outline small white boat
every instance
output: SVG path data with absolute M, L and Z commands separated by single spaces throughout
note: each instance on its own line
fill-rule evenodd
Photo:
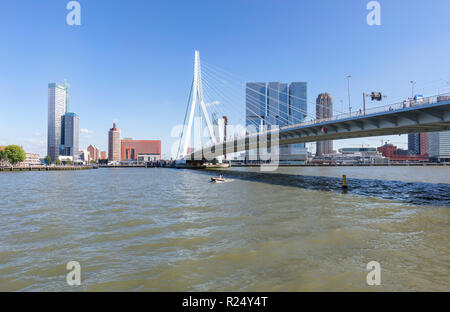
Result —
M 211 182 L 225 182 L 225 180 L 221 174 L 220 176 L 216 177 L 211 177 Z

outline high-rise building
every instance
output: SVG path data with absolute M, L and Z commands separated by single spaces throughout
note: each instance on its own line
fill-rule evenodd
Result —
M 109 130 L 108 151 L 108 160 L 111 161 L 120 161 L 121 159 L 121 148 L 120 129 L 116 128 L 116 123 L 113 123 L 113 127 Z
M 273 82 L 269 82 L 267 89 L 267 122 L 270 127 L 276 126 L 281 128 L 288 125 L 289 121 L 288 112 L 288 104 L 289 100 L 288 91 L 288 83 Z M 290 154 L 290 145 L 284 145 L 279 147 L 279 154 L 280 160 L 284 159 L 286 155 Z
M 420 134 L 418 133 L 416 134 L 408 134 L 408 149 L 411 155 L 416 155 L 420 154 Z
M 330 118 L 332 117 L 333 108 L 332 103 L 332 98 L 330 94 L 326 93 L 322 93 L 317 96 L 316 102 L 316 119 L 319 120 Z M 324 154 L 329 154 L 333 153 L 333 141 L 318 141 L 316 144 L 316 156 L 320 157 Z
M 62 152 L 61 150 L 61 143 L 62 133 L 63 127 L 62 118 L 66 112 L 67 106 L 66 108 L 67 102 L 68 94 L 66 86 L 62 86 L 56 83 L 48 83 L 48 128 L 47 149 L 47 153 L 50 157 L 52 161 L 55 161 Z
M 255 133 L 257 132 L 263 127 L 266 116 L 266 83 L 260 82 L 250 82 L 246 84 L 246 125 L 246 134 Z M 256 160 L 258 159 L 257 150 L 245 151 L 246 159 Z
M 99 158 L 99 149 L 94 145 L 89 145 L 89 148 L 88 146 L 87 150 L 89 154 L 89 161 L 97 161 Z
M 62 118 L 62 132 L 61 145 L 63 150 L 61 154 L 65 156 L 72 156 L 74 160 L 78 160 L 79 156 L 79 117 L 76 113 L 68 112 Z
M 262 125 L 269 127 L 274 126 L 282 127 L 302 122 L 307 114 L 307 82 L 292 82 L 288 87 L 288 83 L 274 82 L 269 82 L 266 88 L 266 83 L 260 82 L 250 82 L 246 84 L 246 123 L 247 133 L 257 132 Z M 307 154 L 304 143 L 291 145 L 280 146 L 280 161 L 305 161 Z M 256 151 L 246 151 L 246 158 L 252 160 L 257 160 Z
M 289 124 L 297 124 L 303 122 L 307 115 L 307 82 L 292 82 L 289 86 Z M 307 153 L 304 143 L 290 145 L 290 154 L 303 154 Z
M 266 84 L 261 82 L 252 82 L 246 84 L 246 127 L 248 132 L 257 132 L 260 127 L 264 124 L 264 120 L 266 116 Z
M 287 83 L 273 82 L 269 82 L 267 90 L 267 116 L 268 124 L 272 125 L 276 125 L 282 127 L 288 125 L 288 87 Z
M 100 154 L 100 159 L 103 159 L 101 160 L 106 159 L 107 159 L 106 152 L 107 151 L 101 151 Z
M 409 134 L 408 137 L 408 150 L 411 155 L 424 155 L 429 154 L 429 137 L 428 133 L 418 133 L 416 134 Z
M 442 132 L 435 132 L 429 133 L 429 155 L 430 159 L 435 160 L 446 161 L 450 161 L 450 131 L 444 131 Z

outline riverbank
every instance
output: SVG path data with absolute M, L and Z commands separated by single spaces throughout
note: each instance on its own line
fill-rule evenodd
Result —
M 29 167 L 0 167 L 0 172 L 22 171 L 59 171 L 78 170 L 82 170 L 97 169 L 97 167 L 91 166 L 33 166 Z
M 391 167 L 389 166 L 396 167 L 396 166 L 403 167 L 415 166 L 418 167 L 435 167 L 450 166 L 450 163 L 395 163 L 391 164 L 334 164 L 330 165 L 318 164 L 277 164 L 276 167 Z M 260 164 L 232 164 L 232 167 L 260 167 Z M 267 164 L 266 166 L 271 166 L 271 164 Z

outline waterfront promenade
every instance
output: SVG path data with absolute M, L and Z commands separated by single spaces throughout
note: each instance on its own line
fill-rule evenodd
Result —
M 0 167 L 0 172 L 15 171 L 60 171 L 79 170 L 83 170 L 96 169 L 97 167 L 90 165 L 86 166 L 38 166 L 16 167 Z

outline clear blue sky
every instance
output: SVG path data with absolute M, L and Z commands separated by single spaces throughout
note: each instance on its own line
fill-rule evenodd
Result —
M 417 80 L 416 91 L 425 95 L 437 94 L 439 86 L 449 92 L 450 66 L 450 2 L 446 0 L 381 0 L 382 26 L 368 26 L 366 22 L 366 0 L 326 1 L 249 0 L 205 1 L 156 1 L 80 0 L 82 26 L 67 26 L 66 21 L 66 0 L 15 0 L 1 2 L 0 11 L 0 145 L 16 143 L 24 146 L 27 151 L 46 154 L 47 121 L 47 83 L 67 80 L 71 86 L 71 110 L 80 115 L 80 129 L 88 129 L 90 133 L 81 133 L 80 149 L 94 143 L 103 150 L 107 150 L 107 132 L 114 120 L 118 120 L 123 136 L 138 139 L 162 139 L 163 152 L 168 155 L 173 139 L 169 136 L 173 126 L 182 123 L 193 70 L 194 49 L 200 50 L 202 59 L 250 81 L 308 81 L 308 102 L 314 102 L 318 92 L 332 93 L 336 110 L 347 110 L 347 89 L 345 75 L 351 73 L 351 95 L 354 109 L 361 107 L 363 91 L 382 90 L 392 101 L 407 97 L 411 94 L 410 80 Z M 365 145 L 378 146 L 382 140 L 373 138 L 335 142 L 335 147 Z M 405 136 L 390 137 L 392 143 L 405 147 Z M 314 114 L 316 108 L 310 103 L 307 109 Z

